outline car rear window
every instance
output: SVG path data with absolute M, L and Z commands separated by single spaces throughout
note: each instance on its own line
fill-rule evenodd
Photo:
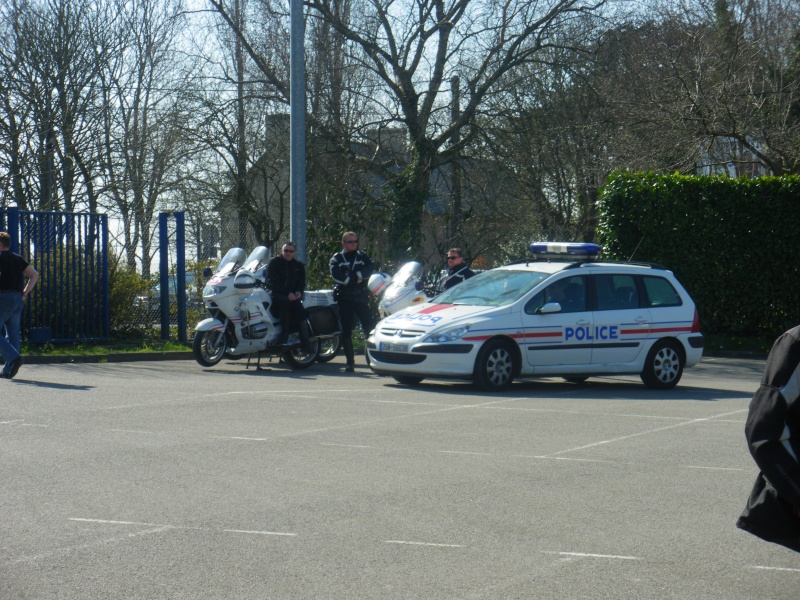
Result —
M 653 307 L 661 307 L 678 306 L 682 305 L 681 297 L 669 281 L 661 277 L 647 276 L 642 277 L 648 300 L 648 306 Z

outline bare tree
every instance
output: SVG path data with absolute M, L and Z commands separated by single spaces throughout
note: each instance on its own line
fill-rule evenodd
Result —
M 136 266 L 137 250 L 141 245 L 140 260 L 144 274 L 149 273 L 153 254 L 153 219 L 157 210 L 172 192 L 177 193 L 183 166 L 192 154 L 186 144 L 185 127 L 191 120 L 191 110 L 187 103 L 188 91 L 191 87 L 191 73 L 179 67 L 183 64 L 176 46 L 184 23 L 181 3 L 156 0 L 137 0 L 130 2 L 120 0 L 117 6 L 120 17 L 117 46 L 107 48 L 115 60 L 103 74 L 104 137 L 102 147 L 106 186 L 105 191 L 113 203 L 108 207 L 121 219 L 123 240 L 128 266 Z
M 95 139 L 98 132 L 98 75 L 104 64 L 104 57 L 96 51 L 108 33 L 110 16 L 103 5 L 83 0 L 48 0 L 41 2 L 15 1 L 6 6 L 2 16 L 6 43 L 0 53 L 4 72 L 3 97 L 13 194 L 18 206 L 73 211 L 79 205 L 94 211 L 98 207 L 94 181 L 98 178 Z M 39 157 L 35 170 L 29 159 L 35 155 Z M 76 204 L 76 187 L 80 192 L 80 201 Z
M 750 156 L 745 161 L 759 160 L 774 174 L 797 173 L 800 168 L 800 122 L 797 117 L 800 83 L 791 73 L 797 59 L 797 24 L 800 20 L 800 6 L 792 0 L 770 0 L 762 2 L 747 0 L 699 0 L 677 6 L 667 2 L 656 12 L 650 12 L 648 20 L 626 30 L 608 32 L 609 46 L 616 58 L 608 62 L 609 69 L 604 91 L 630 125 L 626 134 L 633 161 L 653 169 L 693 171 L 703 155 L 721 141 L 732 141 Z M 736 162 L 736 157 L 729 154 L 724 160 Z
M 573 18 L 596 10 L 604 4 L 603 0 L 588 3 L 575 0 L 488 2 L 473 0 L 420 0 L 411 10 L 394 2 L 372 1 L 356 2 L 350 11 L 350 21 L 337 12 L 331 0 L 308 0 L 310 14 L 327 22 L 346 39 L 360 47 L 363 67 L 373 72 L 383 84 L 382 95 L 387 120 L 404 126 L 409 134 L 411 160 L 403 173 L 392 178 L 393 216 L 389 235 L 399 242 L 398 247 L 419 247 L 422 217 L 431 175 L 435 169 L 454 160 L 479 134 L 478 118 L 488 96 L 494 93 L 507 73 L 532 60 L 553 44 L 554 34 Z M 456 121 L 452 122 L 448 107 L 450 80 L 457 74 L 463 82 L 463 102 Z M 456 131 L 460 132 L 459 143 L 451 143 Z

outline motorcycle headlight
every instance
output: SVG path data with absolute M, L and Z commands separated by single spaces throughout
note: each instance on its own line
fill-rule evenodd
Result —
M 471 325 L 467 324 L 455 327 L 432 334 L 423 340 L 426 342 L 440 343 L 454 341 L 460 338 L 469 331 Z
M 226 288 L 226 286 L 214 285 L 205 285 L 203 292 L 204 297 L 214 296 L 222 293 Z

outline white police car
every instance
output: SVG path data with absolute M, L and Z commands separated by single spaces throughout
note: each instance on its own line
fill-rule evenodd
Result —
M 642 381 L 651 388 L 668 389 L 679 383 L 684 367 L 694 366 L 701 360 L 704 343 L 695 304 L 670 271 L 653 263 L 598 261 L 600 248 L 597 244 L 556 243 L 533 243 L 529 246 L 534 258 L 481 273 L 426 302 L 394 314 L 380 321 L 367 339 L 367 351 L 371 370 L 411 386 L 427 378 L 470 379 L 485 391 L 508 387 L 516 377 L 560 376 L 579 383 L 594 375 L 640 374 Z

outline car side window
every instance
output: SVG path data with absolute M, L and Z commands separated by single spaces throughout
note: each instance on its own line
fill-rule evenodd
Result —
M 634 276 L 630 275 L 601 274 L 594 277 L 597 300 L 596 306 L 598 311 L 611 310 L 622 310 L 640 307 L 639 295 Z
M 529 300 L 525 307 L 525 313 L 534 314 L 546 304 L 556 302 L 560 304 L 562 313 L 582 312 L 586 310 L 586 276 L 572 276 L 556 281 Z
M 683 304 L 679 294 L 668 280 L 662 277 L 648 276 L 644 276 L 642 279 L 646 293 L 649 307 L 664 307 L 679 306 Z

